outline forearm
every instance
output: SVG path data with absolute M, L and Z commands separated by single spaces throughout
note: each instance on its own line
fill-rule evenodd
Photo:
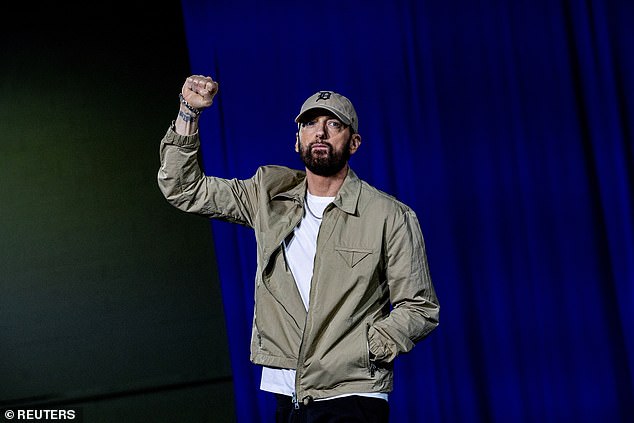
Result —
M 191 135 L 195 134 L 198 130 L 198 119 L 200 115 L 195 114 L 185 106 L 186 105 L 181 104 L 179 109 L 177 118 L 175 121 L 175 132 L 181 135 Z

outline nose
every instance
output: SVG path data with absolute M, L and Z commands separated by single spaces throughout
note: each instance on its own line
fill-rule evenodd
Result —
M 327 129 L 326 122 L 319 122 L 316 124 L 316 128 L 315 132 L 316 136 L 320 139 L 324 139 L 327 138 Z

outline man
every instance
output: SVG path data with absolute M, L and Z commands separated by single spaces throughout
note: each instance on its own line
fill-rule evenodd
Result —
M 209 77 L 195 75 L 186 79 L 182 88 L 180 110 L 161 142 L 158 183 L 166 199 L 181 210 L 253 227 L 256 236 L 258 263 L 255 281 L 255 314 L 253 322 L 250 360 L 263 366 L 260 389 L 275 393 L 277 400 L 276 421 L 327 422 L 387 422 L 389 413 L 387 397 L 393 386 L 393 361 L 398 354 L 407 352 L 438 325 L 439 306 L 429 273 L 423 238 L 415 213 L 407 206 L 359 179 L 348 165 L 349 158 L 361 145 L 356 110 L 346 97 L 332 91 L 321 91 L 306 99 L 295 121 L 298 125 L 295 147 L 305 166 L 305 172 L 278 166 L 261 166 L 250 180 L 224 179 L 204 175 L 198 165 L 197 156 L 199 147 L 198 118 L 201 111 L 211 106 L 219 85 Z

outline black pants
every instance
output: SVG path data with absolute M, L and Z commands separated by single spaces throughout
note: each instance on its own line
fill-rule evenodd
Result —
M 387 423 L 389 419 L 389 409 L 388 402 L 383 399 L 359 396 L 351 396 L 320 401 L 313 401 L 306 405 L 300 404 L 299 409 L 295 409 L 290 396 L 276 394 L 277 403 L 276 416 L 276 423 Z

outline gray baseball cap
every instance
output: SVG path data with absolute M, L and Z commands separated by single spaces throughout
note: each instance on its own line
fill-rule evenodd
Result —
M 342 95 L 332 91 L 319 91 L 307 99 L 303 104 L 299 113 L 295 120 L 296 123 L 300 123 L 304 114 L 310 110 L 322 108 L 331 112 L 346 125 L 351 126 L 355 133 L 358 133 L 358 120 L 356 112 L 352 104 L 349 99 Z

